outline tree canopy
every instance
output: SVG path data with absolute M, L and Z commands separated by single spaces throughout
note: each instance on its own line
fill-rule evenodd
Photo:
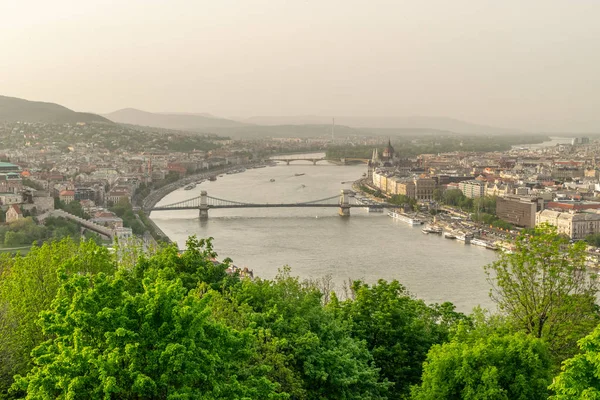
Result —
M 516 248 L 514 254 L 503 253 L 498 261 L 486 267 L 488 279 L 492 285 L 491 297 L 510 318 L 518 329 L 548 342 L 555 359 L 560 360 L 574 354 L 577 340 L 586 335 L 600 322 L 597 305 L 595 304 L 598 285 L 595 274 L 590 273 L 585 264 L 585 243 L 581 242 L 572 244 L 565 238 L 556 234 L 556 230 L 549 226 L 540 226 L 530 233 L 520 235 L 515 242 Z
M 550 368 L 550 357 L 543 341 L 520 332 L 512 335 L 492 334 L 472 340 L 458 336 L 448 343 L 433 346 L 428 355 L 423 371 L 423 385 L 413 388 L 413 399 L 418 400 L 458 399 L 473 400 L 525 400 L 546 399 L 549 393 L 547 388 L 551 381 Z

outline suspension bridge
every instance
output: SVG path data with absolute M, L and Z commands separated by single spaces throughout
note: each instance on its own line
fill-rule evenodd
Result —
M 209 209 L 232 209 L 255 208 L 292 208 L 311 207 L 320 208 L 333 207 L 338 208 L 339 216 L 350 216 L 350 208 L 360 207 L 379 208 L 384 208 L 389 206 L 385 203 L 372 204 L 366 205 L 356 200 L 351 190 L 343 189 L 340 194 L 326 198 L 309 201 L 290 203 L 252 203 L 228 200 L 209 196 L 206 191 L 202 191 L 200 196 L 166 205 L 152 207 L 145 211 L 161 211 L 184 210 L 199 210 L 199 215 L 200 219 L 207 219 Z

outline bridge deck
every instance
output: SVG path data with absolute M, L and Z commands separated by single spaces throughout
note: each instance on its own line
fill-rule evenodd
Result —
M 246 204 L 224 205 L 208 205 L 207 209 L 229 209 L 252 208 L 319 208 L 342 207 L 342 205 L 338 204 L 305 204 L 301 203 L 279 204 L 270 204 L 266 203 L 264 204 Z M 200 208 L 197 206 L 183 206 L 181 207 L 155 207 L 149 210 L 152 211 L 184 210 L 196 210 Z M 348 204 L 343 206 L 343 207 L 354 208 L 363 208 L 367 207 L 376 208 L 384 208 L 390 206 L 386 204 L 369 205 L 357 204 Z

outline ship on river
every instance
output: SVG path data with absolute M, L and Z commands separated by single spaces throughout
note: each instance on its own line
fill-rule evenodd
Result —
M 394 211 L 390 211 L 387 215 L 394 219 L 401 221 L 413 226 L 419 225 L 423 225 L 424 221 L 420 219 L 415 216 L 411 216 L 407 214 L 399 212 Z

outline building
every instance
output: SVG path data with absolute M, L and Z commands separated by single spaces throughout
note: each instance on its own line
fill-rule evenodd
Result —
M 0 173 L 18 173 L 21 169 L 19 166 L 11 163 L 5 162 L 0 162 Z
M 600 209 L 600 202 L 589 201 L 573 200 L 558 200 L 554 201 L 548 201 L 546 208 L 554 209 L 562 211 L 578 211 L 589 210 Z
M 6 221 L 7 223 L 11 223 L 23 218 L 23 214 L 19 206 L 15 204 L 11 204 L 13 205 L 10 205 L 6 213 Z
M 107 195 L 107 201 L 114 205 L 119 203 L 122 201 L 126 201 L 131 203 L 131 194 L 128 188 L 119 186 L 112 189 Z
M 416 196 L 416 189 L 414 180 L 404 180 L 396 183 L 397 194 L 406 196 L 410 198 L 415 198 Z
M 107 227 L 111 229 L 123 228 L 123 220 L 119 217 L 114 214 L 114 213 L 106 211 L 102 211 L 95 214 L 91 221 L 99 225 Z
M 75 191 L 71 190 L 63 190 L 59 192 L 59 200 L 66 204 L 68 204 L 73 201 L 75 200 Z
M 414 180 L 415 191 L 415 195 L 414 195 L 417 200 L 433 200 L 433 195 L 436 188 L 436 182 L 433 178 L 419 177 Z
M 0 204 L 5 205 L 15 204 L 19 204 L 23 202 L 23 197 L 21 194 L 17 194 L 9 192 L 10 193 L 0 193 Z
M 10 173 L 0 174 L 0 192 L 5 193 L 18 193 L 23 191 L 23 187 L 21 175 L 17 173 L 9 172 Z
M 570 238 L 576 240 L 583 239 L 587 236 L 593 234 L 600 233 L 600 214 L 589 212 L 566 212 L 551 210 L 542 210 L 536 214 L 536 225 L 547 223 L 556 227 L 559 234 L 565 234 Z
M 571 144 L 574 146 L 579 145 L 583 145 L 591 143 L 589 137 L 577 137 L 572 139 Z
M 469 180 L 467 181 L 459 182 L 458 187 L 463 193 L 467 198 L 472 198 L 472 199 L 486 196 L 485 195 L 486 189 L 486 182 L 479 181 L 475 180 Z
M 536 226 L 536 214 L 538 206 L 538 201 L 536 197 L 527 197 L 512 195 L 496 197 L 496 215 L 502 220 L 519 227 L 532 228 Z

